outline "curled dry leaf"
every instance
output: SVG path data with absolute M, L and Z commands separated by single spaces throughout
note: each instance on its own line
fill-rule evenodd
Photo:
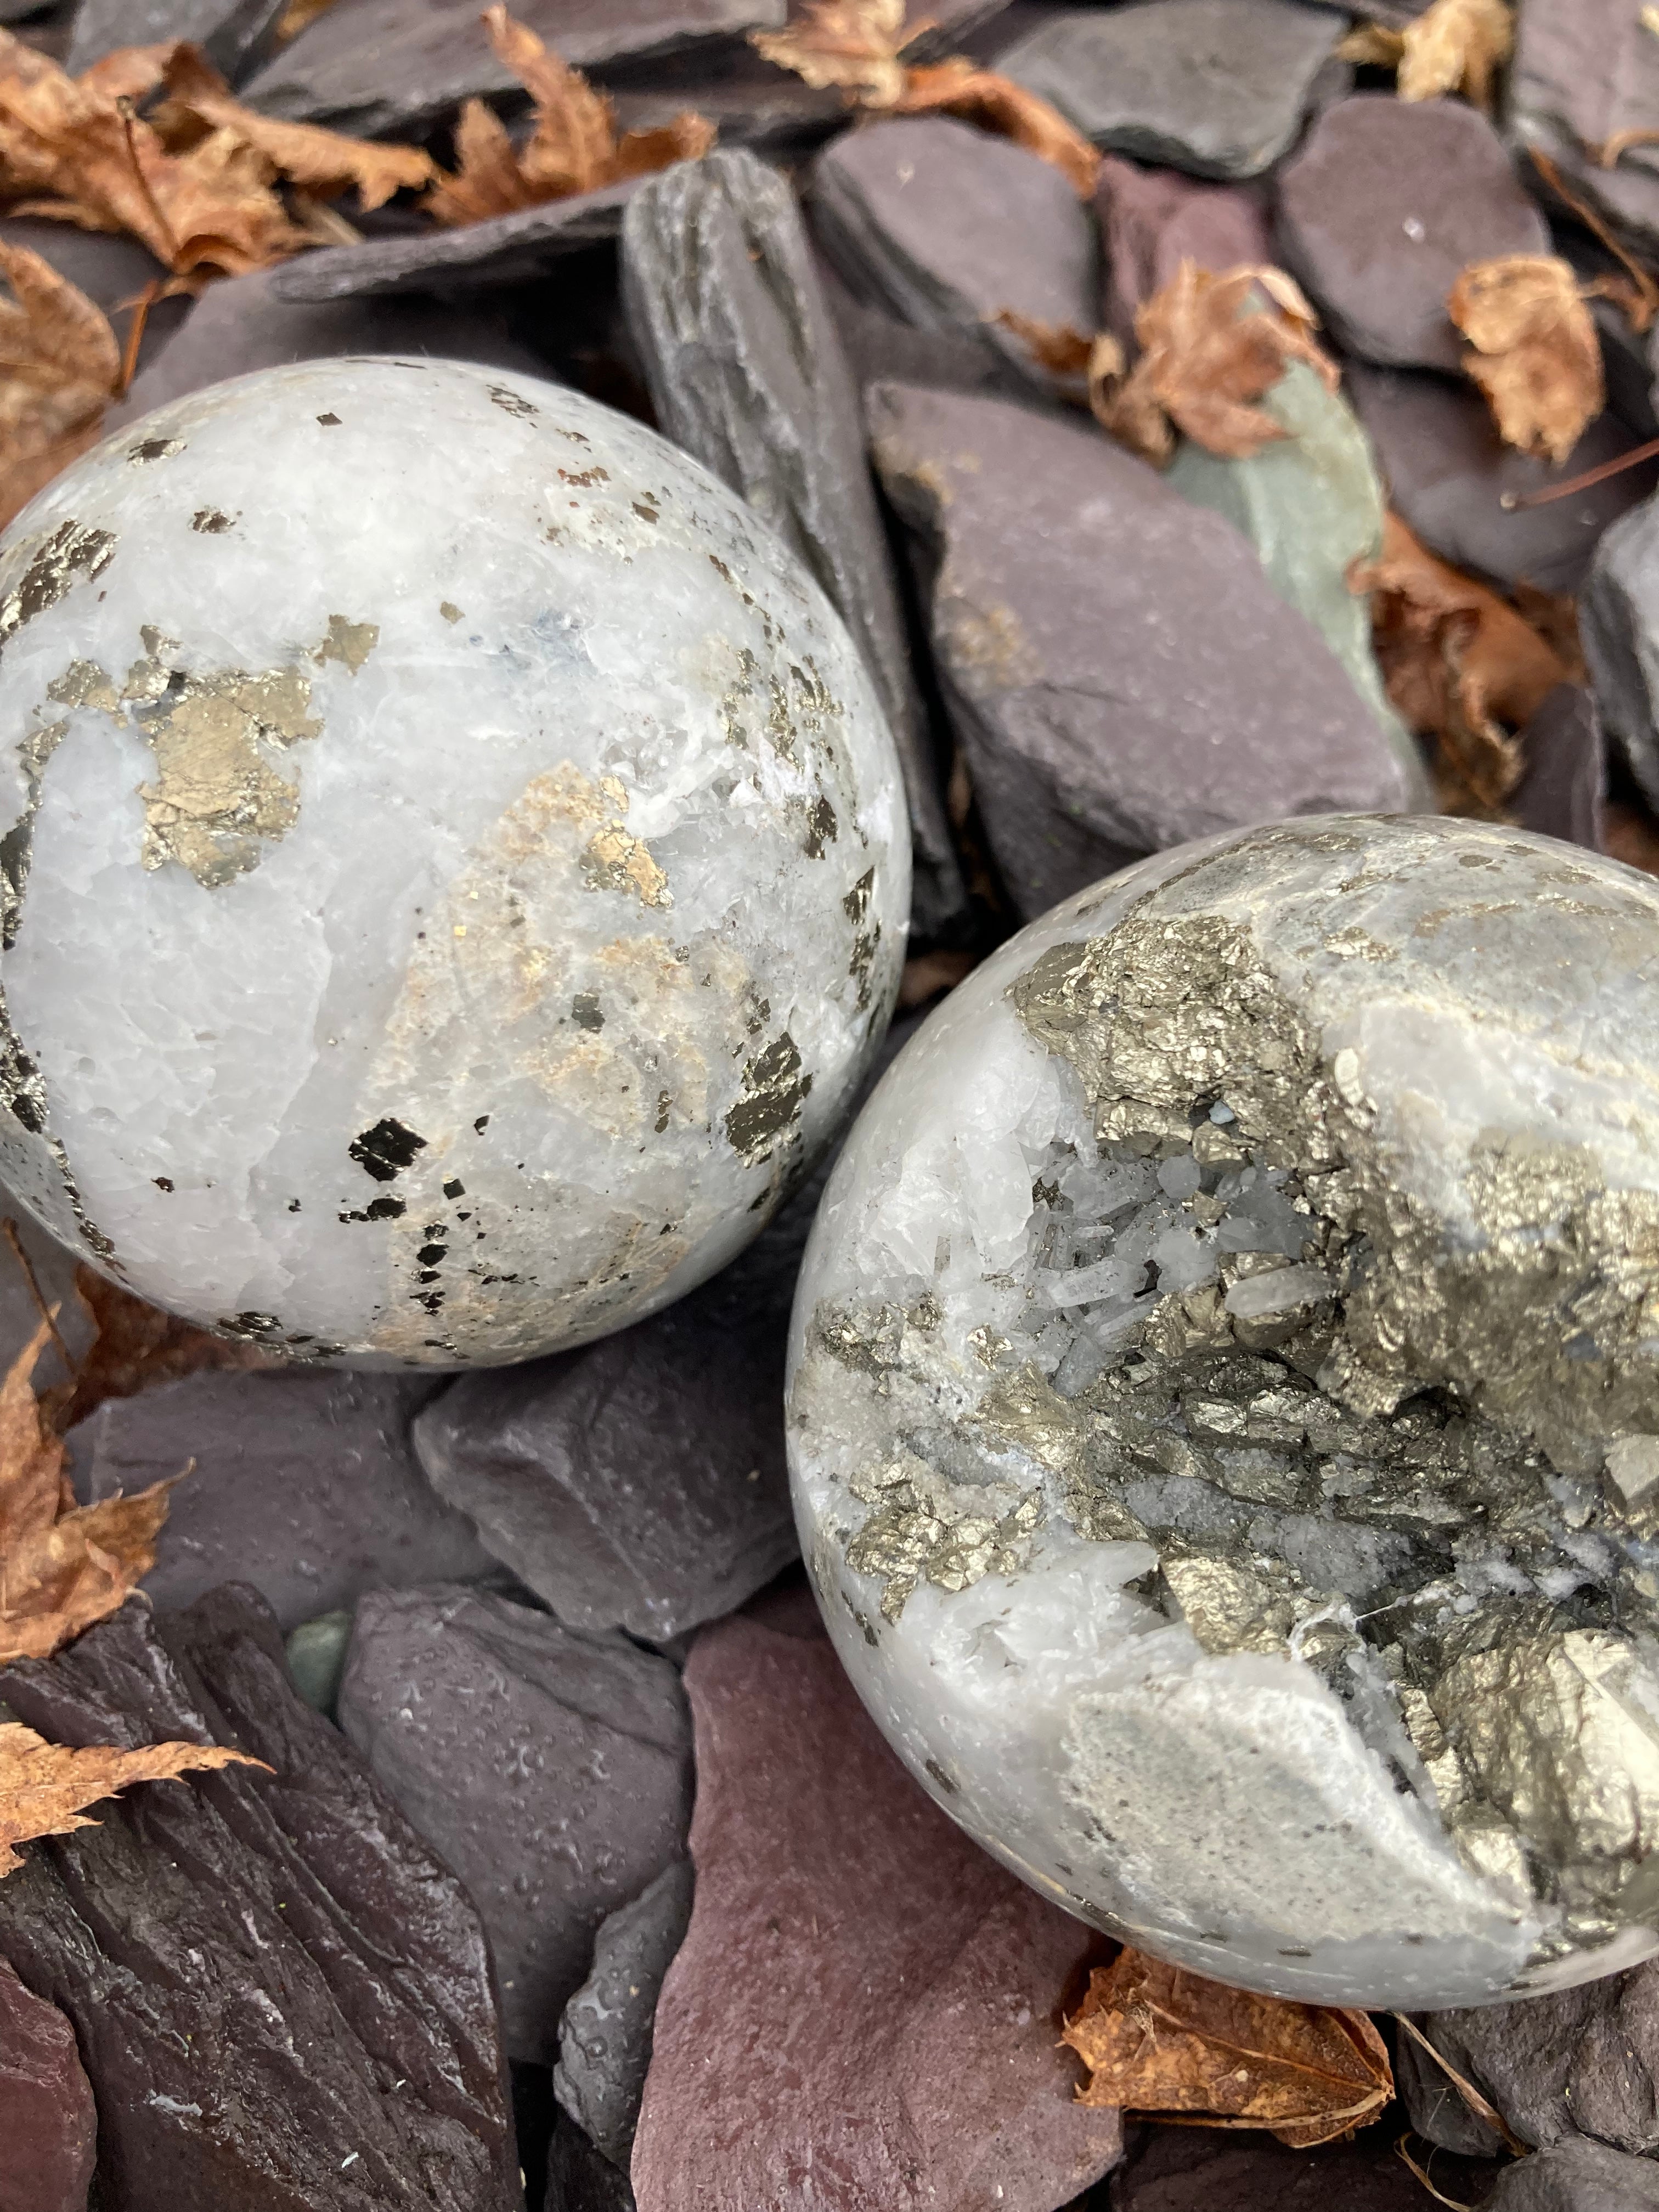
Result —
M 1464 357 L 1464 369 L 1486 393 L 1502 438 L 1521 450 L 1545 456 L 1559 466 L 1606 402 L 1600 338 L 1569 264 L 1552 256 L 1513 255 L 1471 264 L 1462 271 L 1447 301 L 1448 314 L 1473 345 Z
M 1086 379 L 1096 340 L 1071 325 L 1050 324 L 1004 307 L 987 319 L 1018 339 L 1032 361 L 1063 387 L 1074 387 L 1080 394 Z
M 96 1334 L 70 1382 L 45 1394 L 42 1408 L 55 1431 L 63 1435 L 107 1401 L 135 1395 L 143 1389 L 205 1370 L 272 1370 L 284 1364 L 249 1342 L 214 1335 L 150 1304 L 82 1266 L 76 1268 L 76 1293 L 92 1316 Z
M 155 1562 L 155 1539 L 166 1517 L 167 1480 L 131 1498 L 118 1497 L 88 1507 L 78 1507 L 65 1472 L 65 1447 L 36 1399 L 30 1379 L 50 1328 L 45 1322 L 0 1383 L 0 1662 L 47 1656 L 81 1632 L 117 1610 Z
M 188 1771 L 217 1771 L 235 1763 L 273 1771 L 250 1755 L 226 1747 L 179 1742 L 154 1744 L 125 1750 L 112 1747 L 71 1747 L 52 1745 L 21 1723 L 0 1723 L 0 1879 L 23 1865 L 16 1844 L 98 1825 L 82 1809 L 140 1782 L 179 1778 Z
M 1092 2075 L 1079 2101 L 1152 2114 L 1175 2115 L 1204 2126 L 1266 2128 L 1281 2142 L 1300 2149 L 1337 2140 L 1374 2120 L 1395 2094 L 1387 2049 L 1371 2020 L 1364 2012 L 1279 2001 L 1216 1984 L 1126 1948 L 1109 1968 L 1093 1970 L 1082 2006 L 1064 2025 L 1062 2039 L 1080 2055 Z
M 1413 103 L 1460 91 L 1481 109 L 1491 109 L 1495 71 L 1510 52 L 1513 41 L 1513 16 L 1504 0 L 1434 0 L 1423 14 L 1401 30 L 1377 23 L 1363 23 L 1347 36 L 1337 50 L 1342 59 L 1396 69 L 1398 97 Z
M 714 125 L 690 110 L 657 129 L 617 137 L 611 103 L 499 3 L 488 9 L 483 20 L 496 55 L 513 70 L 534 99 L 534 131 L 526 146 L 517 149 L 498 116 L 481 100 L 466 102 L 456 131 L 456 173 L 441 176 L 422 204 L 441 225 L 456 227 L 590 191 L 705 154 L 715 141 Z
M 1313 340 L 1316 319 L 1295 281 L 1277 267 L 1246 264 L 1217 274 L 1184 259 L 1174 277 L 1137 311 L 1135 327 L 1141 353 L 1126 377 L 1113 341 L 1097 342 L 1090 368 L 1091 405 L 1104 428 L 1159 466 L 1172 456 L 1176 429 L 1217 454 L 1247 459 L 1286 434 L 1273 416 L 1252 404 L 1271 389 L 1291 361 L 1304 361 L 1334 391 L 1339 372 Z
M 11 297 L 0 296 L 0 512 L 2 527 L 59 471 L 97 440 L 105 407 L 118 390 L 122 368 L 120 349 L 104 313 L 39 256 L 24 249 L 0 242 L 0 266 Z
M 799 20 L 781 32 L 751 33 L 751 43 L 764 58 L 797 74 L 815 88 L 840 88 L 850 100 L 873 110 L 898 114 L 945 112 L 1024 147 L 1057 167 L 1085 199 L 1094 192 L 1101 155 L 1048 101 L 958 55 L 929 66 L 907 66 L 902 58 L 904 48 L 931 25 L 924 21 L 906 27 L 906 0 L 807 0 Z
M 1382 556 L 1350 572 L 1351 589 L 1371 593 L 1373 639 L 1389 698 L 1412 730 L 1435 741 L 1440 803 L 1448 812 L 1496 816 L 1520 776 L 1522 764 L 1516 737 L 1557 684 L 1568 680 L 1571 671 L 1559 653 L 1505 600 L 1429 554 L 1397 516 L 1387 517 Z

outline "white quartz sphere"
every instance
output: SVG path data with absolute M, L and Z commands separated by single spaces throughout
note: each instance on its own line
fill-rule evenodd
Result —
M 910 863 L 899 769 L 878 705 L 845 629 L 799 564 L 714 477 L 646 428 L 564 388 L 453 362 L 362 357 L 268 369 L 179 400 L 106 441 L 56 480 L 0 540 L 0 865 L 5 878 L 0 1026 L 0 1177 L 47 1228 L 111 1276 L 192 1321 L 302 1354 L 368 1365 L 506 1363 L 588 1340 L 666 1304 L 726 1262 L 757 1233 L 831 1130 L 890 1012 L 905 936 Z
M 1022 933 L 963 984 L 895 1062 L 858 1122 L 822 1202 L 797 1295 L 788 1382 L 790 1452 L 803 1544 L 832 1638 L 872 1711 L 919 1782 L 1005 1863 L 1078 1916 L 1189 1970 L 1287 1997 L 1376 2007 L 1447 2007 L 1543 1990 L 1634 1964 L 1659 1944 L 1659 882 L 1554 842 L 1461 821 L 1342 818 L 1280 825 L 1160 855 L 1071 900 Z

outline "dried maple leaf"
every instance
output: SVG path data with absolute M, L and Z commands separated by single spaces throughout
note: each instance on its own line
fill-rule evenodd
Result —
M 1109 1968 L 1093 1970 L 1082 2006 L 1063 2026 L 1063 2040 L 1079 2054 L 1092 2075 L 1079 2101 L 1147 2113 L 1177 2115 L 1200 2125 L 1266 2128 L 1280 2142 L 1298 2149 L 1334 2141 L 1371 2122 L 1393 2097 L 1393 2081 L 1386 2045 L 1364 2012 L 1280 2001 L 1230 1988 L 1125 1948 Z
M 45 1322 L 0 1382 L 0 1662 L 47 1656 L 80 1632 L 115 1611 L 155 1563 L 155 1538 L 166 1517 L 167 1480 L 132 1498 L 118 1497 L 88 1507 L 77 1506 L 65 1473 L 65 1447 L 33 1394 L 30 1377 L 50 1330 Z
M 289 3 L 275 26 L 274 37 L 278 44 L 286 44 L 325 14 L 336 3 L 336 0 L 289 0 Z
M 12 295 L 0 300 L 0 520 L 2 527 L 66 464 L 96 441 L 105 407 L 120 388 L 121 351 L 103 312 L 36 253 L 0 242 L 0 267 Z
M 56 1431 L 64 1433 L 108 1400 L 129 1397 L 149 1387 L 205 1370 L 265 1370 L 284 1364 L 252 1344 L 210 1334 L 150 1304 L 82 1266 L 76 1268 L 76 1291 L 93 1318 L 96 1332 L 70 1382 L 46 1393 L 42 1404 Z
M 778 33 L 752 33 L 750 42 L 764 58 L 797 74 L 815 88 L 840 88 L 851 101 L 882 113 L 945 112 L 1020 145 L 1060 168 L 1082 198 L 1092 195 L 1100 167 L 1100 152 L 1048 102 L 1012 81 L 958 56 L 927 67 L 905 65 L 901 55 L 931 23 L 906 24 L 906 0 L 808 0 L 799 21 Z
M 1414 103 L 1461 90 L 1476 106 L 1490 109 L 1494 74 L 1513 44 L 1513 16 L 1504 0 L 1434 0 L 1423 14 L 1401 30 L 1376 23 L 1364 23 L 1346 38 L 1337 51 L 1343 59 L 1396 68 L 1398 97 Z
M 501 121 L 483 100 L 466 102 L 455 132 L 456 173 L 440 177 L 422 204 L 441 224 L 453 228 L 592 190 L 705 154 L 715 141 L 714 125 L 689 109 L 659 128 L 617 137 L 612 103 L 499 3 L 488 8 L 483 20 L 495 51 L 533 96 L 535 131 L 523 149 L 516 149 Z
M 1334 391 L 1339 372 L 1312 339 L 1316 319 L 1296 283 L 1279 269 L 1254 264 L 1212 273 L 1184 258 L 1174 277 L 1137 310 L 1135 326 L 1141 353 L 1127 378 L 1121 374 L 1121 355 L 1112 340 L 1097 341 L 1091 368 L 1091 405 L 1104 428 L 1158 465 L 1171 458 L 1177 428 L 1214 453 L 1247 459 L 1286 434 L 1271 416 L 1252 404 L 1271 388 L 1294 359 L 1305 362 Z M 1258 289 L 1267 295 L 1266 304 L 1249 304 Z
M 1545 456 L 1559 466 L 1605 404 L 1601 341 L 1573 271 L 1565 261 L 1548 255 L 1511 255 L 1471 264 L 1462 271 L 1447 301 L 1447 313 L 1472 344 L 1463 359 L 1464 369 L 1485 392 L 1502 438 L 1521 450 Z
M 1513 734 L 1529 720 L 1550 690 L 1571 672 L 1560 655 L 1506 601 L 1426 552 L 1397 516 L 1387 516 L 1382 557 L 1350 572 L 1350 588 L 1371 593 L 1373 638 L 1389 699 L 1414 732 L 1435 739 L 1441 804 L 1449 812 L 1496 815 L 1522 772 L 1520 750 Z
M 190 1771 L 216 1771 L 235 1763 L 273 1771 L 252 1756 L 226 1747 L 179 1742 L 154 1744 L 125 1750 L 112 1747 L 71 1747 L 51 1744 L 26 1726 L 14 1722 L 0 1724 L 0 1878 L 24 1864 L 16 1844 L 99 1825 L 82 1809 L 140 1782 L 179 1778 Z

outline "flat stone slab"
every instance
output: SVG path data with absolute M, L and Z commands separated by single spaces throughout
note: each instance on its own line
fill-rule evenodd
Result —
M 74 13 L 73 37 L 64 66 L 71 75 L 78 75 L 109 53 L 123 47 L 185 40 L 202 46 L 216 68 L 234 81 L 260 52 L 287 4 L 287 0 L 81 0 Z
M 1652 805 L 1659 805 L 1659 496 L 1625 514 L 1603 536 L 1579 604 L 1580 631 L 1602 726 Z
M 1445 300 L 1462 268 L 1474 260 L 1552 251 L 1546 217 L 1518 181 L 1504 144 L 1481 113 L 1453 98 L 1407 104 L 1385 94 L 1360 93 L 1334 104 L 1317 118 L 1302 147 L 1277 176 L 1279 240 L 1284 262 L 1302 281 L 1344 349 L 1382 364 L 1459 369 L 1466 343 L 1445 313 Z
M 1260 175 L 1290 147 L 1348 23 L 1346 16 L 1296 0 L 1142 0 L 1142 4 L 1075 11 L 1039 28 L 998 56 L 1000 71 L 1050 101 L 1100 146 L 1206 177 L 1236 179 Z
M 1508 99 L 1510 132 L 1520 150 L 1534 144 L 1558 161 L 1571 188 L 1635 243 L 1650 252 L 1659 246 L 1659 142 L 1632 146 L 1610 170 L 1601 168 L 1596 154 L 1607 141 L 1626 130 L 1653 130 L 1659 114 L 1659 41 L 1626 0 L 1528 0 L 1517 13 Z

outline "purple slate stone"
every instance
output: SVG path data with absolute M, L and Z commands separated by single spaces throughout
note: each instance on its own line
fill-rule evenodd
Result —
M 1603 808 L 1606 784 L 1605 753 L 1594 697 L 1583 685 L 1562 683 L 1548 694 L 1520 736 L 1526 771 L 1509 802 L 1509 811 L 1521 828 L 1599 852 L 1605 851 Z
M 1389 94 L 1362 93 L 1337 102 L 1318 118 L 1302 147 L 1278 173 L 1278 232 L 1284 264 L 1300 278 L 1344 349 L 1378 363 L 1457 369 L 1464 343 L 1445 313 L 1445 300 L 1461 270 L 1472 260 L 1551 252 L 1546 219 L 1517 180 L 1502 140 L 1479 111 L 1453 99 L 1405 103 Z
M 1267 215 L 1259 193 L 1245 187 L 1199 182 L 1172 169 L 1146 169 L 1109 155 L 1103 158 L 1094 200 L 1103 240 L 1103 324 L 1127 345 L 1133 339 L 1134 311 L 1176 276 L 1182 262 L 1188 258 L 1202 269 L 1220 271 L 1243 264 L 1266 264 L 1273 258 Z
M 1534 145 L 1559 163 L 1570 191 L 1584 200 L 1641 251 L 1659 249 L 1659 142 L 1630 146 L 1610 169 L 1601 167 L 1598 153 L 1606 142 L 1629 130 L 1652 131 L 1659 117 L 1659 41 L 1628 0 L 1529 0 L 1518 10 L 1508 101 L 1511 133 L 1522 150 Z
M 81 2063 L 73 2027 L 58 2008 L 27 1990 L 11 1967 L 0 1958 L 0 2212 L 84 2212 L 96 2160 L 96 2117 L 92 2092 Z

